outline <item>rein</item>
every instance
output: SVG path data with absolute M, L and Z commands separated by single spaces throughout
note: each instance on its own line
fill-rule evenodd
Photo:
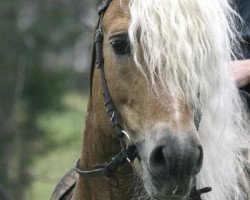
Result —
M 118 186 L 118 181 L 114 174 L 119 167 L 119 166 L 123 165 L 126 161 L 130 163 L 134 161 L 135 157 L 141 160 L 135 146 L 131 144 L 125 147 L 123 140 L 124 136 L 130 141 L 130 137 L 128 133 L 123 127 L 119 116 L 111 97 L 105 75 L 104 67 L 103 46 L 103 36 L 102 23 L 103 17 L 110 4 L 113 0 L 105 0 L 98 6 L 98 16 L 99 14 L 97 29 L 95 35 L 95 39 L 94 48 L 95 58 L 92 59 L 96 61 L 97 69 L 100 69 L 100 74 L 103 92 L 104 100 L 104 104 L 106 108 L 108 116 L 112 124 L 116 134 L 119 139 L 121 150 L 110 162 L 96 165 L 93 170 L 80 170 L 80 158 L 76 163 L 75 169 L 78 174 L 82 177 L 86 178 L 102 176 L 106 176 L 115 180 Z M 210 187 L 208 187 L 198 190 L 196 188 L 196 180 L 194 180 L 194 185 L 187 200 L 201 200 L 201 194 L 209 192 L 212 190 Z M 195 118 L 194 122 L 197 129 L 198 130 L 201 119 L 201 108 L 195 111 Z

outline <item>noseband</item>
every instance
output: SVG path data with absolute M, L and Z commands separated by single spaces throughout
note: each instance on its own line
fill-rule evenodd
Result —
M 135 145 L 130 144 L 127 147 L 124 145 L 123 138 L 130 140 L 130 136 L 126 130 L 124 129 L 117 111 L 111 97 L 107 83 L 104 70 L 103 44 L 103 36 L 102 23 L 103 17 L 110 4 L 113 0 L 104 0 L 98 8 L 98 15 L 99 15 L 96 33 L 95 34 L 95 43 L 94 48 L 95 58 L 92 59 L 96 61 L 97 69 L 101 70 L 100 71 L 100 76 L 102 85 L 104 100 L 104 104 L 106 108 L 108 116 L 109 117 L 120 143 L 121 149 L 120 153 L 115 156 L 110 162 L 103 164 L 99 164 L 92 170 L 80 170 L 80 159 L 76 163 L 75 170 L 81 177 L 90 178 L 88 177 L 105 176 L 115 179 L 118 185 L 117 179 L 116 179 L 114 174 L 118 168 L 126 162 L 132 163 L 136 157 L 140 160 L 139 155 L 136 149 Z M 196 189 L 196 182 L 194 185 L 187 200 L 201 200 L 201 194 L 206 193 L 211 191 L 211 187 L 207 187 L 199 190 Z M 195 120 L 194 120 L 197 130 L 198 130 L 201 117 L 201 112 L 199 108 L 195 113 Z

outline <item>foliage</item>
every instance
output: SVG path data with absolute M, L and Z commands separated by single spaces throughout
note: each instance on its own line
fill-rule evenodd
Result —
M 71 107 L 73 104 L 79 106 L 79 103 L 83 101 L 78 95 L 73 95 L 71 91 L 79 91 L 78 87 L 83 88 L 82 73 L 78 73 L 73 67 L 74 48 L 77 44 L 88 31 L 79 20 L 81 14 L 79 7 L 82 3 L 78 5 L 79 0 L 65 1 L 51 1 L 14 0 L 0 2 L 0 90 L 0 200 L 3 195 L 9 199 L 28 199 L 27 192 L 28 188 L 37 186 L 32 182 L 38 183 L 37 176 L 42 179 L 46 179 L 51 173 L 54 185 L 59 176 L 54 169 L 48 174 L 41 167 L 48 166 L 42 162 L 49 163 L 58 157 L 64 164 L 64 159 L 71 162 L 75 159 L 76 153 L 76 148 L 80 151 L 79 144 L 73 145 L 75 141 L 79 142 L 79 138 L 81 138 L 82 128 L 76 124 L 72 125 L 71 116 L 75 118 L 74 123 L 83 124 L 83 112 L 79 120 L 77 120 L 83 109 Z M 60 177 L 64 170 L 69 167 L 66 163 L 63 169 L 60 170 Z M 70 159 L 62 158 L 67 152 L 67 147 Z M 37 199 L 31 189 L 29 190 L 33 199 Z M 67 102 L 67 98 L 72 98 L 72 104 Z M 59 118 L 62 122 L 58 122 Z
M 54 145 L 48 147 L 49 151 L 34 159 L 30 169 L 31 171 L 32 179 L 33 179 L 31 184 L 27 191 L 26 198 L 27 200 L 32 199 L 49 199 L 50 195 L 61 177 L 72 167 L 76 160 L 79 156 L 81 143 L 82 139 L 82 134 L 84 117 L 86 113 L 86 106 L 87 102 L 86 100 L 86 96 L 81 96 L 77 93 L 67 93 L 62 99 L 62 103 L 65 109 L 58 111 L 50 111 L 45 113 L 39 117 L 37 124 L 43 131 L 46 135 L 48 141 Z

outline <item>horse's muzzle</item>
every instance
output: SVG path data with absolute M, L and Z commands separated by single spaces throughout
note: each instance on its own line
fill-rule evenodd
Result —
M 191 185 L 195 177 L 199 172 L 201 170 L 203 158 L 203 153 L 202 148 L 198 140 L 194 135 L 190 134 L 180 137 L 170 134 L 155 141 L 155 145 L 151 145 L 152 149 L 150 151 L 147 164 L 148 164 L 148 172 L 154 187 L 162 193 L 167 196 L 171 195 L 178 196 L 183 196 L 187 195 L 190 191 Z
M 203 153 L 201 145 L 199 145 L 198 141 L 187 138 L 182 141 L 178 141 L 178 137 L 169 137 L 167 138 L 163 138 L 160 144 L 155 147 L 152 151 L 149 158 L 149 165 L 150 171 L 152 175 L 157 177 L 158 175 L 162 177 L 177 176 L 194 176 L 200 171 L 202 164 L 203 157 Z

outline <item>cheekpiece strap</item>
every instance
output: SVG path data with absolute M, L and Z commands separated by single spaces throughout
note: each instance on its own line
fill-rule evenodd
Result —
M 103 66 L 104 62 L 103 53 L 103 34 L 101 28 L 98 28 L 95 35 L 95 44 L 96 60 L 97 68 L 101 68 L 99 67 Z
M 96 63 L 97 67 L 100 71 L 100 76 L 102 84 L 104 100 L 105 108 L 106 106 L 107 113 L 113 126 L 115 129 L 115 131 L 120 138 L 124 136 L 123 132 L 122 134 L 123 129 L 120 117 L 111 98 L 108 86 L 105 75 L 104 66 L 103 45 L 103 41 L 102 20 L 105 12 L 112 1 L 113 0 L 104 0 L 100 5 L 98 8 L 99 19 L 98 20 L 98 24 L 95 36 L 95 43 Z
M 103 2 L 99 5 L 98 9 L 98 13 L 99 17 L 103 12 L 106 12 L 104 11 L 108 8 L 109 4 L 113 1 L 111 0 L 106 0 L 102 1 Z

